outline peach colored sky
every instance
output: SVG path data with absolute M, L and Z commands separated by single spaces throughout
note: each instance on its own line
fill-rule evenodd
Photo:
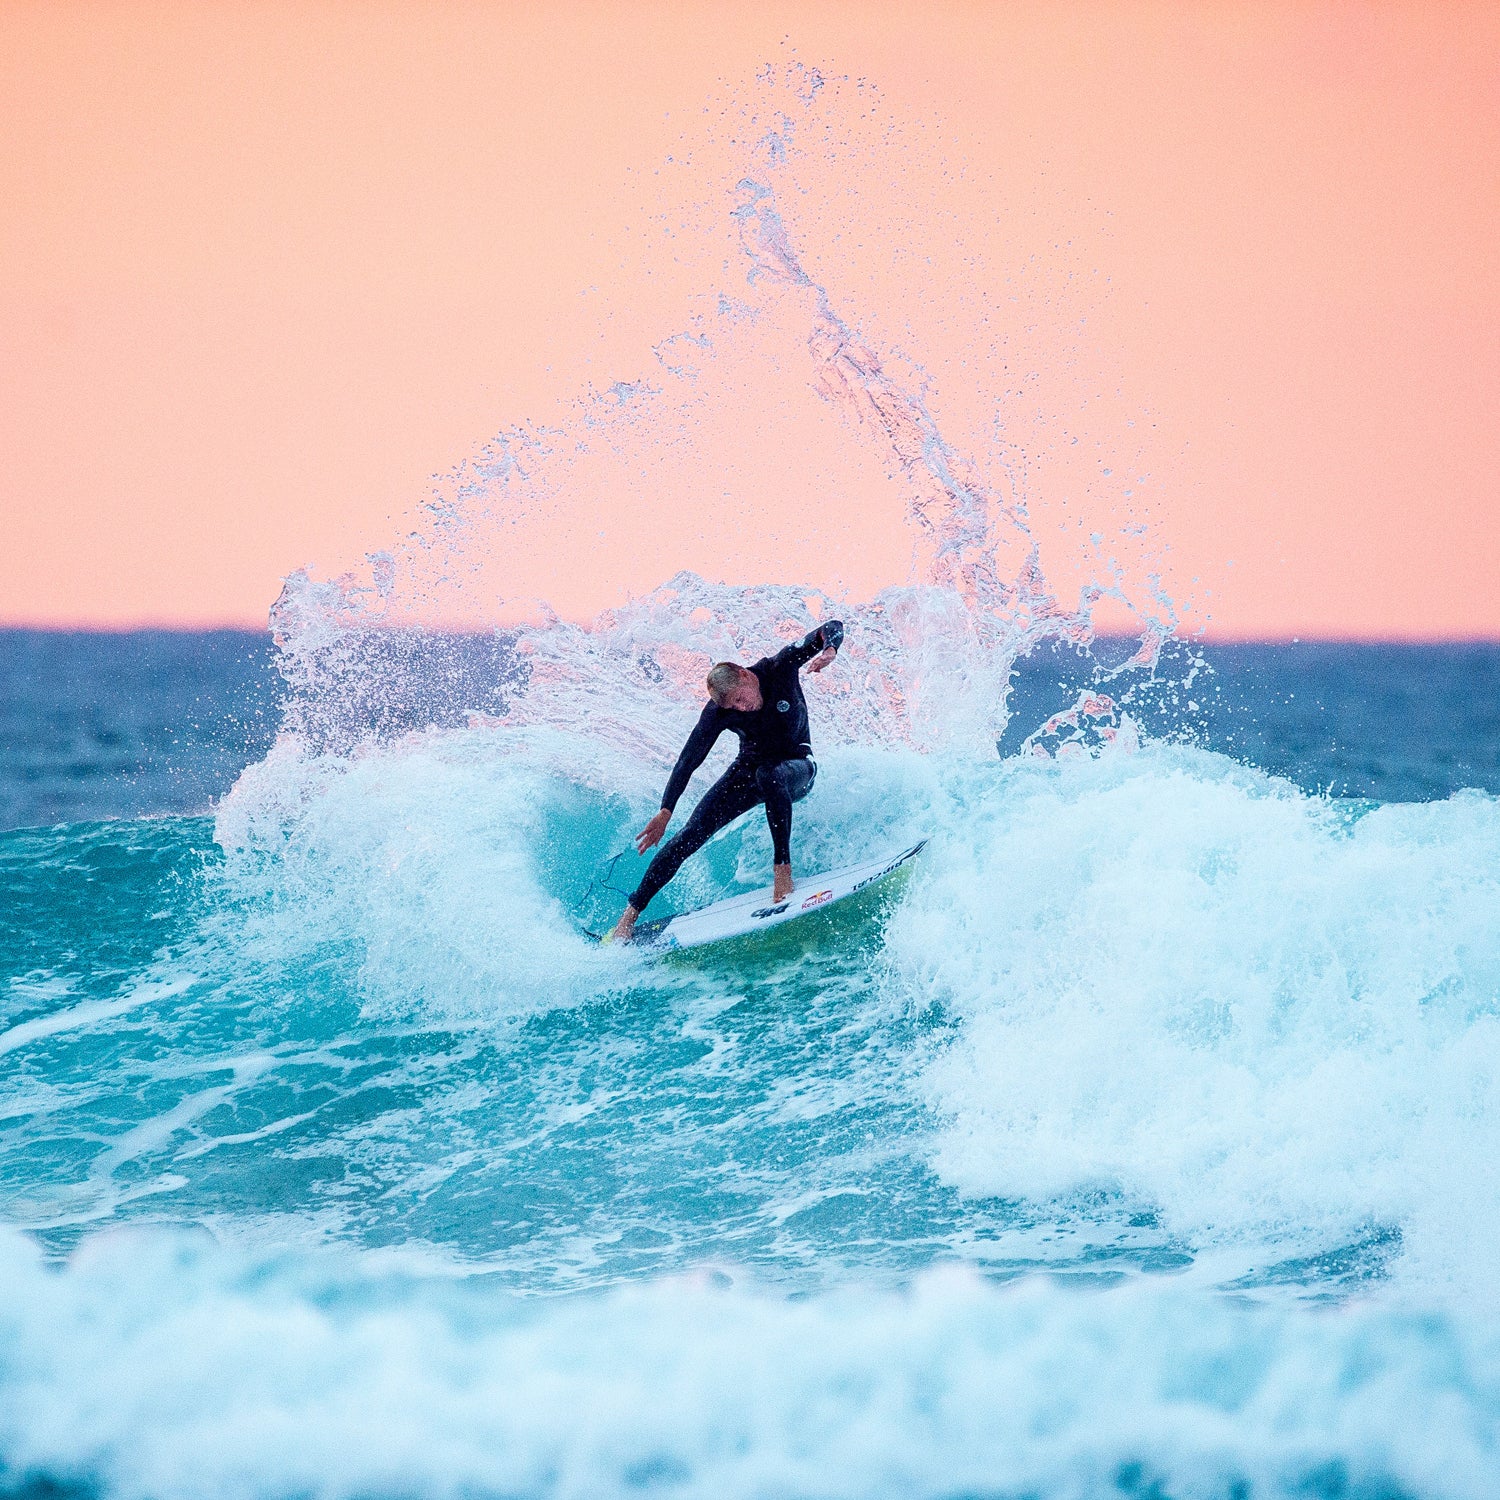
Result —
M 968 174 L 937 179 L 929 191 L 1000 298 L 1005 268 L 1066 254 L 1112 278 L 1092 325 L 1095 364 L 1117 374 L 1126 408 L 1151 413 L 1139 456 L 1159 477 L 1147 519 L 1169 550 L 1168 583 L 1218 635 L 1500 636 L 1500 8 L 1492 5 L 862 4 L 481 5 L 408 3 L 81 4 L 8 2 L 0 24 L 0 621 L 49 624 L 262 623 L 283 575 L 307 562 L 335 572 L 401 528 L 393 520 L 486 437 L 588 384 L 637 374 L 670 324 L 656 305 L 602 341 L 595 287 L 631 306 L 620 252 L 647 176 L 706 106 L 792 46 L 804 62 L 875 81 L 896 116 L 930 122 Z M 560 580 L 552 558 L 518 559 L 517 587 L 581 612 L 661 581 L 673 559 L 623 541 Z M 905 577 L 909 555 L 897 521 L 877 517 L 842 538 L 839 579 L 862 593 Z M 955 303 L 909 332 L 950 392 L 963 345 L 950 331 Z M 1042 529 L 1055 523 L 1062 477 L 1040 465 L 1031 497 Z M 956 259 L 919 298 L 941 309 Z

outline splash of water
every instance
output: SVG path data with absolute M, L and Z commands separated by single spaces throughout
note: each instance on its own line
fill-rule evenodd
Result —
M 394 549 L 370 552 L 362 568 L 329 582 L 294 573 L 271 614 L 289 693 L 286 728 L 314 746 L 344 751 L 361 740 L 434 724 L 494 722 L 586 730 L 598 740 L 659 760 L 671 754 L 683 710 L 701 696 L 702 673 L 714 659 L 751 659 L 836 612 L 852 625 L 841 671 L 819 686 L 820 733 L 831 742 L 991 751 L 1005 726 L 1007 689 L 1014 660 L 1049 638 L 1089 649 L 1102 600 L 1129 607 L 1139 624 L 1139 644 L 1126 664 L 1098 674 L 1149 673 L 1178 620 L 1159 583 L 1131 592 L 1114 562 L 1067 607 L 1046 579 L 1022 490 L 987 478 L 983 465 L 945 438 L 919 383 L 901 376 L 805 265 L 779 195 L 800 152 L 798 129 L 819 118 L 826 139 L 839 118 L 825 77 L 796 66 L 761 78 L 736 146 L 751 170 L 735 179 L 726 220 L 735 252 L 726 283 L 700 298 L 688 326 L 656 343 L 657 370 L 579 398 L 558 423 L 507 430 L 445 479 L 424 510 L 419 527 Z M 910 580 L 862 602 L 839 597 L 837 586 L 796 577 L 748 586 L 719 583 L 684 570 L 659 587 L 583 624 L 562 619 L 543 601 L 521 599 L 506 571 L 531 522 L 546 515 L 560 568 L 670 461 L 712 466 L 724 439 L 761 416 L 736 409 L 746 389 L 769 371 L 781 390 L 812 390 L 853 464 L 879 469 L 901 497 L 913 552 Z M 663 517 L 662 526 L 732 531 L 710 503 Z M 519 615 L 519 627 L 454 634 L 433 622 L 494 620 Z M 825 571 L 799 550 L 798 573 Z

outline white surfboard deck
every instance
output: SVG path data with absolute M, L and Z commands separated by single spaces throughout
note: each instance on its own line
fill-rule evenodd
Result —
M 780 903 L 773 902 L 767 889 L 727 899 L 671 918 L 637 924 L 630 946 L 659 952 L 684 949 L 764 931 L 828 907 L 882 881 L 915 858 L 927 843 L 925 838 L 898 854 L 799 879 L 792 895 Z

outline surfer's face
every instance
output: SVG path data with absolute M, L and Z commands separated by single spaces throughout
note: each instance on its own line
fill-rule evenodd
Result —
M 746 712 L 758 711 L 762 707 L 763 701 L 759 680 L 754 673 L 741 667 L 739 680 L 735 687 L 721 700 L 721 707 Z

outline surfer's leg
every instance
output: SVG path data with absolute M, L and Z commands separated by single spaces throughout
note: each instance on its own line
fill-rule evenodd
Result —
M 662 887 L 670 881 L 684 861 L 718 831 L 757 803 L 761 796 L 754 775 L 735 763 L 702 797 L 684 827 L 663 845 L 647 869 L 637 890 L 628 900 L 637 915 Z
M 792 804 L 804 797 L 811 788 L 816 773 L 814 763 L 808 758 L 796 758 L 761 767 L 756 774 L 757 787 L 764 802 L 773 845 L 773 862 L 778 868 L 776 890 L 781 891 L 783 880 L 780 870 L 785 868 L 786 894 L 790 894 L 790 840 L 792 821 Z

